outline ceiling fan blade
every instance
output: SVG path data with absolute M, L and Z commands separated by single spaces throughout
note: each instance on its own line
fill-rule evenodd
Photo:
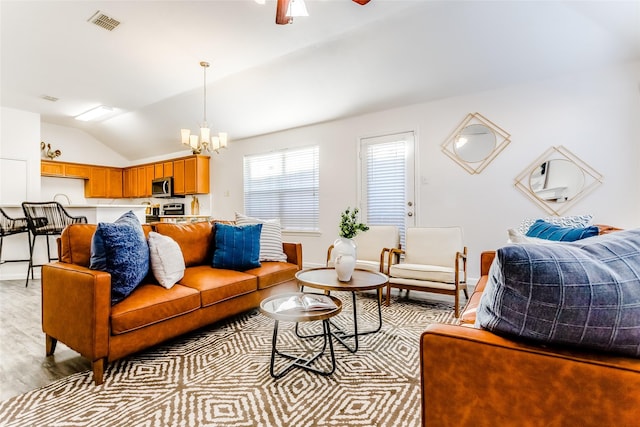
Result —
M 278 0 L 277 2 L 276 21 L 275 19 L 276 24 L 281 25 L 290 24 L 290 17 L 286 16 L 287 11 L 291 0 Z
M 352 0 L 355 2 L 361 5 L 365 5 L 371 0 Z

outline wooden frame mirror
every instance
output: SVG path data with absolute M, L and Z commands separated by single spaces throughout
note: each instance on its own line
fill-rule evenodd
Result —
M 549 213 L 559 216 L 575 203 L 602 183 L 602 175 L 572 153 L 563 146 L 549 148 L 519 175 L 515 180 L 515 186 L 539 206 Z
M 492 122 L 478 113 L 470 113 L 465 118 L 444 142 L 441 147 L 443 152 L 471 174 L 479 174 L 510 142 L 510 135 Z

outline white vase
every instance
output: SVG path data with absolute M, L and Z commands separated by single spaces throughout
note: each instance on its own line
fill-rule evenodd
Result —
M 355 243 L 352 239 L 344 238 L 338 238 L 334 243 L 334 247 L 332 253 L 334 260 L 334 265 L 339 281 L 346 282 L 350 281 L 356 264 L 357 254 L 357 248 Z

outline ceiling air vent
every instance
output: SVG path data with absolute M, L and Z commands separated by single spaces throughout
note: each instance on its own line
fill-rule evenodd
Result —
M 97 11 L 94 15 L 90 17 L 88 21 L 104 29 L 111 31 L 115 29 L 119 24 L 120 26 L 120 21 L 114 19 L 106 15 L 100 11 Z

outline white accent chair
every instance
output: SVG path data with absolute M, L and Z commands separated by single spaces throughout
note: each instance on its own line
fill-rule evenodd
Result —
M 369 230 L 357 234 L 353 239 L 357 246 L 357 258 L 355 268 L 385 273 L 388 268 L 388 262 L 395 262 L 396 257 L 392 257 L 388 256 L 391 250 L 400 248 L 400 237 L 398 227 L 394 226 L 369 226 Z M 328 248 L 327 255 L 327 267 L 334 267 L 334 260 L 332 257 L 333 244 Z
M 468 300 L 468 296 L 466 283 L 467 277 L 466 265 L 467 257 L 467 248 L 463 244 L 463 233 L 461 227 L 413 227 L 406 230 L 406 237 L 405 246 L 402 250 L 396 249 L 390 251 L 389 258 L 404 255 L 403 261 L 396 264 L 390 264 L 387 273 L 389 277 L 389 281 L 387 289 L 386 304 L 390 304 L 390 292 L 392 287 L 401 289 L 423 291 L 451 295 L 455 296 L 455 318 L 459 317 L 459 294 L 462 290 Z

